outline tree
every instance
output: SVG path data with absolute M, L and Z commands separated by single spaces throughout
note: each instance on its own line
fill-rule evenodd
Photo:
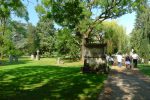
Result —
M 89 38 L 90 35 L 93 30 L 97 24 L 99 24 L 105 20 L 107 19 L 114 18 L 118 17 L 124 14 L 129 13 L 136 9 L 138 5 L 139 7 L 142 6 L 141 3 L 144 0 L 81 0 L 83 1 L 77 0 L 70 0 L 72 1 L 66 0 L 42 0 L 41 5 L 37 5 L 36 9 L 42 16 L 46 16 L 49 18 L 53 18 L 57 24 L 58 24 L 64 27 L 67 27 L 74 30 L 82 35 L 82 43 L 81 41 L 82 49 L 82 59 L 84 56 L 84 51 L 85 49 L 84 44 L 86 44 L 86 42 L 85 38 Z M 94 12 L 94 11 L 98 11 L 99 12 Z
M 25 49 L 27 46 L 27 28 L 26 30 L 27 26 L 26 24 L 15 21 L 12 21 L 10 24 L 11 35 L 12 41 L 15 47 L 15 48 L 18 52 L 17 56 L 18 55 L 20 55 L 25 53 L 26 51 L 25 50 L 27 49 Z
M 144 4 L 143 2 L 144 7 L 143 9 L 139 9 L 137 12 L 137 15 L 136 20 L 135 27 L 131 35 L 131 44 L 132 46 L 140 55 L 142 57 L 145 59 L 149 59 L 150 55 L 150 31 L 149 33 L 150 27 L 150 8 L 148 4 L 148 2 L 149 1 L 145 0 Z
M 13 14 L 19 17 L 26 18 L 24 19 L 28 20 L 28 13 L 25 6 L 23 4 L 21 0 L 0 0 L 0 5 L 1 3 L 0 10 L 0 23 L 1 27 L 0 32 L 1 37 L 5 37 L 1 35 L 4 35 L 7 30 L 7 24 L 9 23 L 10 17 L 12 14 Z M 4 41 L 5 43 L 4 39 L 1 38 L 0 42 L 1 44 L 1 50 L 4 48 L 5 48 L 4 45 Z M 0 51 L 1 53 L 1 57 L 3 56 L 3 52 L 1 51 Z
M 39 46 L 40 44 L 39 48 L 42 55 L 48 57 L 52 56 L 53 51 L 54 53 L 55 47 L 54 49 L 55 39 L 55 30 L 54 25 L 52 20 L 47 18 L 41 18 L 36 27 L 36 32 L 39 36 L 39 41 L 40 39 Z
M 28 42 L 27 47 L 28 53 L 31 54 L 35 55 L 37 50 L 39 50 L 39 37 L 37 33 L 36 34 L 36 29 L 33 25 L 29 23 L 27 27 L 27 44 Z
M 115 53 L 118 51 L 126 52 L 125 50 L 127 47 L 129 41 L 128 40 L 128 36 L 127 36 L 123 27 L 118 25 L 115 21 L 107 22 L 108 21 L 104 22 L 103 23 L 103 31 L 105 32 L 104 37 L 105 40 L 107 44 L 107 51 L 108 55 L 110 52 L 110 54 Z
M 79 52 L 80 50 L 80 44 L 77 42 L 79 42 L 77 38 L 75 36 L 70 29 L 66 28 L 63 29 L 58 31 L 56 35 L 55 47 L 58 54 L 56 55 L 59 56 L 63 57 L 67 56 L 71 59 L 75 60 L 79 58 L 80 56 Z
M 27 21 L 28 19 L 28 13 L 25 6 L 23 4 L 21 0 L 16 0 L 18 1 L 14 0 L 0 0 L 0 5 L 1 3 L 0 10 L 0 23 L 3 27 L 3 31 L 2 31 L 4 35 L 5 30 L 4 32 L 5 28 L 6 21 L 8 20 L 9 17 L 10 19 L 11 14 L 14 14 L 18 16 L 18 17 L 22 17 L 26 19 Z
M 6 24 L 7 29 L 5 30 L 5 34 L 2 35 L 3 43 L 1 47 L 0 48 L 1 50 L 0 51 L 4 53 L 6 54 L 4 55 L 9 55 L 10 59 L 11 57 L 10 61 L 11 63 L 14 55 L 15 60 L 18 61 L 18 56 L 22 55 L 23 54 L 25 50 L 24 50 L 26 46 L 27 43 L 26 38 L 26 25 L 22 23 L 15 21 L 13 21 L 9 20 L 9 23 Z

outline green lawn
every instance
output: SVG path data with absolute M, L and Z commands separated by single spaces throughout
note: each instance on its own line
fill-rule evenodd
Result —
M 18 63 L 9 64 L 9 63 L 5 61 L 2 66 L 1 64 L 0 67 L 0 100 L 96 100 L 97 97 L 102 87 L 103 83 L 107 76 L 106 75 L 86 74 L 82 74 L 80 71 L 80 66 L 82 66 L 81 62 L 77 62 L 67 63 L 60 65 L 55 64 L 56 60 L 57 59 L 48 59 L 44 58 L 39 61 L 32 61 L 26 58 L 24 59 L 23 59 Z
M 142 73 L 144 73 L 146 75 L 150 76 L 150 65 L 144 64 L 139 64 L 139 66 L 138 66 Z

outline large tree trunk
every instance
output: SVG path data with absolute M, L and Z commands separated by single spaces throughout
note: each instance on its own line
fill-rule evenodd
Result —
M 84 61 L 84 57 L 86 53 L 85 52 L 86 50 L 85 45 L 86 45 L 88 41 L 87 42 L 89 34 L 92 32 L 93 28 L 94 27 L 89 27 L 85 33 L 83 34 L 82 35 L 81 49 L 81 60 Z
M 83 36 L 82 36 L 81 49 L 81 61 L 84 61 L 84 57 L 86 53 L 85 54 L 86 51 L 86 47 L 85 46 L 87 43 L 87 39 L 86 41 L 87 38 Z

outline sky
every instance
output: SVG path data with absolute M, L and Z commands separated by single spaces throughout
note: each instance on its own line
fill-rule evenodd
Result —
M 27 8 L 29 15 L 29 22 L 33 24 L 34 25 L 36 25 L 38 21 L 39 20 L 38 15 L 35 10 L 35 7 L 37 4 L 36 0 L 30 1 L 32 2 L 26 2 L 28 1 L 24 0 L 24 2 L 27 7 Z M 20 18 L 18 18 L 18 17 L 13 15 L 12 17 L 14 20 L 18 20 L 24 23 L 26 23 L 26 21 Z
M 124 15 L 119 18 L 116 19 L 116 20 L 118 24 L 123 26 L 126 30 L 127 35 L 128 34 L 131 33 L 133 28 L 134 28 L 134 22 L 135 24 L 136 15 L 134 11 L 133 13 Z
M 126 34 L 127 34 L 131 33 L 133 28 L 134 28 L 135 18 L 135 13 L 130 13 L 132 14 L 127 14 L 120 17 L 116 19 L 115 19 L 119 25 L 123 26 L 125 28 L 126 32 Z M 25 1 L 26 6 L 27 4 L 27 8 L 29 15 L 29 22 L 33 24 L 34 25 L 36 25 L 38 21 L 39 20 L 38 15 L 35 10 L 34 8 L 37 4 L 36 0 L 32 0 L 34 1 L 32 2 L 27 3 L 26 0 Z M 25 20 L 20 19 L 14 16 L 13 17 L 12 15 L 13 19 L 21 21 L 21 22 L 25 22 Z

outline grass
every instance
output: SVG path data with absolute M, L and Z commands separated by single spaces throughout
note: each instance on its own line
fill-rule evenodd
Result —
M 150 65 L 146 64 L 139 64 L 138 69 L 139 67 L 140 71 L 146 75 L 150 76 Z
M 103 85 L 103 81 L 105 80 L 107 76 L 106 75 L 86 74 L 82 74 L 80 71 L 80 66 L 82 66 L 82 62 L 72 62 L 70 63 L 68 62 L 64 64 L 59 65 L 55 64 L 56 60 L 57 59 L 49 59 L 44 58 L 39 61 L 32 61 L 26 58 L 20 60 L 19 63 L 15 63 L 9 64 L 9 63 L 5 61 L 2 66 L 1 64 L 0 67 L 0 100 L 96 100 L 99 93 Z

